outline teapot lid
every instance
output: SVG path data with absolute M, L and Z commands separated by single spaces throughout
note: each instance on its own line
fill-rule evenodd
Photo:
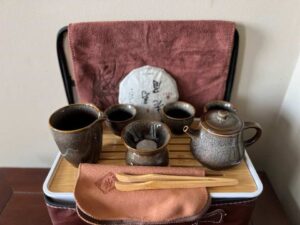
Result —
M 203 115 L 201 119 L 201 123 L 204 128 L 210 132 L 211 132 L 218 135 L 229 135 L 234 134 L 238 132 L 242 129 L 243 125 L 243 123 L 236 113 L 225 110 L 219 109 L 217 110 L 210 110 Z

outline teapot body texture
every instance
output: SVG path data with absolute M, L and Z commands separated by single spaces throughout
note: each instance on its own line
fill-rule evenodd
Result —
M 230 167 L 236 165 L 240 163 L 244 156 L 244 148 L 242 139 L 242 134 L 238 134 L 234 136 L 228 137 L 216 136 L 212 135 L 206 131 L 200 131 L 200 137 L 195 139 L 191 139 L 191 150 L 195 158 L 199 160 L 202 164 L 209 168 L 214 169 L 222 169 Z
M 255 122 L 244 122 L 238 115 L 236 110 L 231 103 L 222 101 L 214 101 L 206 104 L 204 108 L 204 112 L 201 118 L 198 130 L 194 130 L 186 126 L 185 126 L 183 130 L 191 139 L 190 147 L 193 154 L 198 161 L 210 169 L 224 169 L 239 164 L 244 157 L 245 147 L 252 145 L 261 137 L 262 130 L 259 124 Z M 244 141 L 243 134 L 246 129 L 254 129 L 255 131 L 254 135 L 248 139 Z

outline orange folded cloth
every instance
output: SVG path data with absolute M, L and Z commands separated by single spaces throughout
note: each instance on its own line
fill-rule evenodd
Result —
M 85 221 L 94 224 L 98 224 L 102 222 L 108 221 L 116 223 L 120 222 L 133 223 L 166 223 L 195 221 L 201 218 L 208 208 L 210 203 L 210 198 L 206 188 L 173 189 L 147 190 L 124 192 L 116 190 L 114 185 L 116 173 L 125 173 L 138 175 L 151 173 L 171 175 L 204 176 L 204 170 L 200 168 L 176 167 L 147 167 L 125 166 L 99 165 L 87 164 L 81 164 L 79 168 L 79 173 L 74 192 L 76 202 L 78 215 Z

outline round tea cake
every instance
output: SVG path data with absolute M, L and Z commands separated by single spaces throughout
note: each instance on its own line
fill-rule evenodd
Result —
M 159 111 L 165 104 L 177 101 L 179 97 L 176 81 L 164 70 L 160 68 L 147 65 L 133 70 L 120 82 L 119 91 L 119 103 L 128 104 L 133 104 L 138 109 L 137 118 L 141 119 L 145 119 L 160 120 L 160 115 Z

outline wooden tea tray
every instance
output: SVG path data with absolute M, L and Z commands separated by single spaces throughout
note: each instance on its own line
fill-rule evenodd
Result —
M 219 187 L 210 188 L 208 189 L 212 197 L 221 198 L 249 198 L 256 197 L 262 192 L 262 184 L 246 152 L 246 158 L 238 166 L 225 170 L 219 172 L 225 177 L 238 179 L 239 184 L 235 186 Z M 43 191 L 49 197 L 59 200 L 74 201 L 73 192 L 76 181 L 78 169 L 74 167 L 59 154 L 56 159 L 44 183 Z M 186 134 L 179 136 L 175 136 L 173 135 L 168 146 L 169 154 L 169 166 L 197 166 L 205 168 L 195 159 L 190 151 L 190 140 Z M 101 154 L 101 158 L 98 163 L 101 164 L 125 165 L 125 159 L 126 149 L 121 138 L 112 134 L 108 129 L 105 128 L 103 138 L 103 146 Z

